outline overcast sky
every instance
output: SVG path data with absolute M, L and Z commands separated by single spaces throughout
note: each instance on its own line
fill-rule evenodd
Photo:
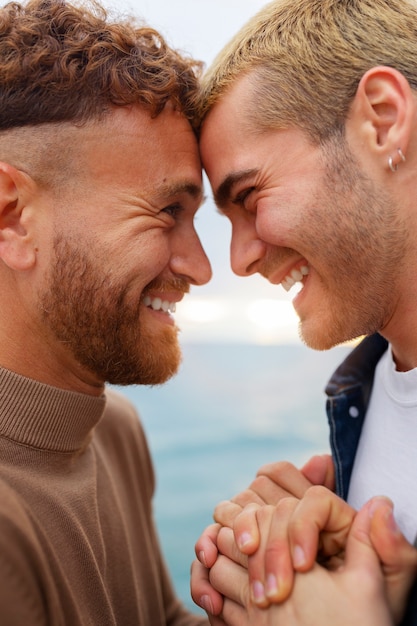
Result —
M 202 338 L 239 339 L 244 337 L 264 341 L 279 341 L 286 338 L 297 339 L 297 322 L 290 303 L 291 296 L 287 295 L 281 287 L 269 285 L 262 277 L 238 278 L 230 271 L 229 260 L 230 229 L 227 219 L 218 215 L 210 198 L 211 191 L 207 183 L 206 194 L 209 198 L 197 216 L 196 227 L 213 267 L 213 279 L 207 286 L 193 289 L 191 294 L 180 306 L 179 315 L 186 339 Z M 133 14 L 161 32 L 172 46 L 188 53 L 209 65 L 215 56 L 241 26 L 265 4 L 265 0 L 102 0 L 103 4 L 119 13 Z

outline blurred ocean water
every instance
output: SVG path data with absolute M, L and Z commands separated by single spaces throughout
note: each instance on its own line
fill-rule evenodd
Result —
M 183 349 L 184 358 L 179 374 L 163 387 L 131 387 L 120 389 L 137 407 L 147 434 L 156 470 L 157 482 L 155 513 L 163 548 L 177 592 L 189 608 L 197 610 L 189 595 L 189 568 L 194 556 L 194 544 L 201 532 L 212 520 L 212 511 L 217 502 L 232 496 L 246 487 L 254 477 L 258 468 L 265 463 L 280 460 L 289 460 L 298 466 L 315 453 L 328 452 L 328 427 L 324 408 L 325 402 L 324 387 L 330 375 L 350 349 L 342 347 L 326 352 L 315 352 L 302 345 L 184 344 Z

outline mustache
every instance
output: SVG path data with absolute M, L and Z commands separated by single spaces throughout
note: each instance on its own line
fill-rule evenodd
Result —
M 174 291 L 184 293 L 184 294 L 189 293 L 190 289 L 190 283 L 185 279 L 178 277 L 167 279 L 157 278 L 150 282 L 143 291 L 144 296 L 150 291 Z
M 281 248 L 269 248 L 263 259 L 262 263 L 259 268 L 259 273 L 266 278 L 267 278 L 274 269 L 282 264 L 295 257 L 299 257 L 299 254 L 295 250 L 288 248 L 283 247 Z

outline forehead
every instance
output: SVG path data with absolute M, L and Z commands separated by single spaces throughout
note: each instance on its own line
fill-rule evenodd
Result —
M 250 121 L 247 113 L 253 105 L 254 77 L 250 74 L 236 79 L 218 98 L 207 115 L 202 125 L 200 136 L 200 146 L 204 144 L 205 138 L 210 137 L 217 127 L 228 127 L 231 131 L 236 127 L 245 127 L 247 131 L 256 130 Z
M 232 202 L 235 195 L 248 187 L 256 187 L 258 191 L 289 185 L 302 186 L 306 174 L 312 167 L 317 168 L 319 161 L 319 147 L 315 145 L 302 129 L 295 127 L 263 129 L 256 128 L 252 117 L 250 118 L 244 105 L 251 106 L 246 82 L 242 81 L 226 94 L 211 110 L 202 127 L 200 146 L 202 161 L 211 185 L 216 203 L 219 208 L 224 209 Z M 252 102 L 252 106 L 256 106 L 256 102 Z
M 246 111 L 249 104 L 248 92 L 246 88 L 246 84 L 247 80 L 240 79 L 222 95 L 210 111 L 204 121 L 201 128 L 199 146 L 204 167 L 213 155 L 219 156 L 225 148 L 228 152 L 230 147 L 238 147 L 246 136 L 253 134 L 256 130 L 249 121 Z
M 270 134 L 262 133 L 256 127 L 249 113 L 250 108 L 253 104 L 253 82 L 250 76 L 244 76 L 235 82 L 216 103 L 210 111 L 202 125 L 200 137 L 200 152 L 203 165 L 211 184 L 217 204 L 221 206 L 225 203 L 232 187 L 238 182 L 251 179 L 262 166 L 262 146 L 266 136 Z
M 102 121 L 89 125 L 82 136 L 84 143 L 80 150 L 84 157 L 86 169 L 92 176 L 111 181 L 115 185 L 126 186 L 130 189 L 132 185 L 140 188 L 185 187 L 192 185 L 201 189 L 201 165 L 197 142 L 193 131 L 188 121 L 179 113 L 168 107 L 159 115 L 153 119 L 146 110 L 139 107 L 118 107 Z

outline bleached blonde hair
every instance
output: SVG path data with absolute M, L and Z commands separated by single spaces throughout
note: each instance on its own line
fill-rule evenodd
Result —
M 250 74 L 253 78 L 250 105 L 246 111 L 251 122 L 260 130 L 297 126 L 305 131 L 316 142 L 323 141 L 331 136 L 342 133 L 349 108 L 361 78 L 368 69 L 382 64 L 395 68 L 406 77 L 412 88 L 417 89 L 417 6 L 414 0 L 276 0 L 266 6 L 246 24 L 220 53 L 203 77 L 198 107 L 196 125 L 200 126 L 207 114 L 229 88 L 243 75 Z

